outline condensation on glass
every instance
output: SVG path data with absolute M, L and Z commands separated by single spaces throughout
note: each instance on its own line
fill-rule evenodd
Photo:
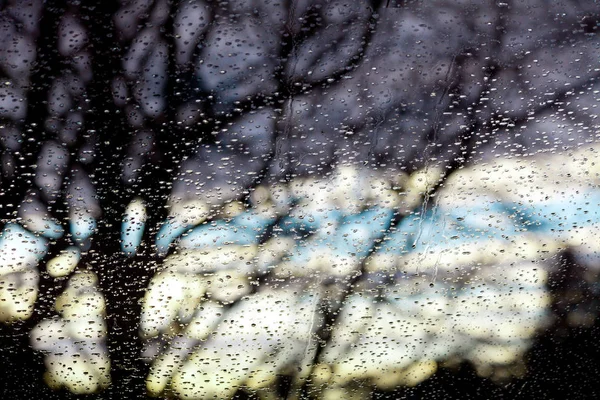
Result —
M 600 369 L 597 361 L 600 229 L 599 49 L 600 6 L 594 1 L 310 1 L 119 0 L 101 7 L 93 1 L 0 1 L 0 141 L 2 166 L 0 186 L 0 351 L 6 398 L 49 398 L 86 395 L 117 397 L 307 399 L 552 397 L 600 394 L 594 382 Z

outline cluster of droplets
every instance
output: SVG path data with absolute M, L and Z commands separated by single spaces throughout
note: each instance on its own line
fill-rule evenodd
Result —
M 253 189 L 248 202 L 231 202 L 215 207 L 200 199 L 171 203 L 171 213 L 156 235 L 156 252 L 168 255 L 151 281 L 142 304 L 140 335 L 146 346 L 142 355 L 152 364 L 146 386 L 153 395 L 169 393 L 182 398 L 231 397 L 241 387 L 267 397 L 274 395 L 274 382 L 281 374 L 290 376 L 296 393 L 309 382 L 322 398 L 357 394 L 356 381 L 382 388 L 416 384 L 434 373 L 438 365 L 468 360 L 474 364 L 480 374 L 500 378 L 525 373 L 522 358 L 537 331 L 548 325 L 550 297 L 546 285 L 553 255 L 567 247 L 588 265 L 594 265 L 598 244 L 586 240 L 597 233 L 599 216 L 595 210 L 600 198 L 595 192 L 597 148 L 591 147 L 565 155 L 544 155 L 506 160 L 461 170 L 445 179 L 435 167 L 408 175 L 399 173 L 394 176 L 353 166 L 340 166 L 332 175 L 321 178 L 299 178 L 287 184 L 263 185 Z M 77 269 L 82 249 L 96 224 L 73 225 L 81 246 L 67 248 L 46 262 L 46 271 L 54 278 L 69 277 L 68 286 L 55 302 L 56 317 L 42 321 L 32 332 L 32 346 L 46 353 L 47 384 L 77 393 L 91 393 L 110 384 L 104 301 L 93 272 Z M 56 223 L 33 210 L 19 221 L 5 226 L 0 238 L 2 321 L 30 318 L 37 295 L 38 263 L 46 254 L 48 242 L 64 234 Z M 126 208 L 122 228 L 122 251 L 132 257 L 139 249 L 148 213 L 142 199 L 136 197 Z M 323 327 L 336 306 L 338 310 L 331 326 Z M 321 339 L 323 329 L 329 332 L 325 345 Z

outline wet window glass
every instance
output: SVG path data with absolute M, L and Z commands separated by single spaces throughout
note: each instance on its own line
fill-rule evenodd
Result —
M 80 1 L 0 0 L 0 376 L 3 398 L 336 399 L 594 398 L 599 396 L 600 196 L 600 64 L 600 6 L 596 1 L 304 0 L 146 0 Z

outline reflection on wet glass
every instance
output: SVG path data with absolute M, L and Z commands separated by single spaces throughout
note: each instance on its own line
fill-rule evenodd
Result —
M 0 2 L 3 40 L 0 46 L 0 138 L 2 166 L 0 197 L 0 318 L 4 343 L 25 335 L 38 358 L 18 360 L 6 351 L 6 363 L 31 372 L 44 363 L 43 387 L 29 397 L 46 398 L 52 389 L 84 394 L 200 399 L 232 398 L 242 392 L 261 398 L 370 398 L 373 394 L 414 387 L 468 364 L 476 374 L 496 384 L 528 379 L 530 354 L 543 334 L 594 327 L 597 314 L 600 212 L 597 106 L 600 74 L 595 61 L 600 10 L 594 3 L 498 2 L 348 2 L 297 1 L 267 2 L 144 1 L 119 1 L 104 9 L 77 2 Z

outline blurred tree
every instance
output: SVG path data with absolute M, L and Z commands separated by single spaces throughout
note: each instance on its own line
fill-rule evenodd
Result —
M 273 185 L 306 176 L 324 176 L 344 164 L 356 164 L 369 171 L 384 170 L 391 175 L 431 169 L 441 170 L 441 177 L 425 195 L 423 210 L 448 177 L 465 165 L 487 162 L 499 156 L 509 157 L 574 148 L 597 140 L 596 111 L 600 72 L 596 64 L 600 7 L 590 1 L 467 1 L 391 2 L 381 0 L 348 2 L 293 0 L 276 1 L 130 0 L 98 1 L 1 1 L 0 21 L 4 39 L 0 45 L 0 106 L 2 157 L 0 208 L 4 225 L 38 213 L 57 223 L 66 234 L 50 240 L 42 265 L 72 245 L 82 250 L 80 262 L 98 273 L 100 289 L 106 298 L 109 349 L 112 362 L 113 394 L 142 390 L 147 369 L 140 357 L 142 347 L 137 330 L 144 291 L 164 256 L 156 247 L 155 237 L 176 206 L 200 197 L 210 206 L 238 200 L 249 204 L 252 190 L 262 184 Z M 149 211 L 141 246 L 132 258 L 123 251 L 119 228 L 128 203 L 141 197 Z M 50 312 L 54 299 L 67 285 L 41 270 L 34 315 L 26 321 L 2 330 L 5 337 L 28 331 Z M 325 317 L 326 325 L 336 322 L 335 308 Z

